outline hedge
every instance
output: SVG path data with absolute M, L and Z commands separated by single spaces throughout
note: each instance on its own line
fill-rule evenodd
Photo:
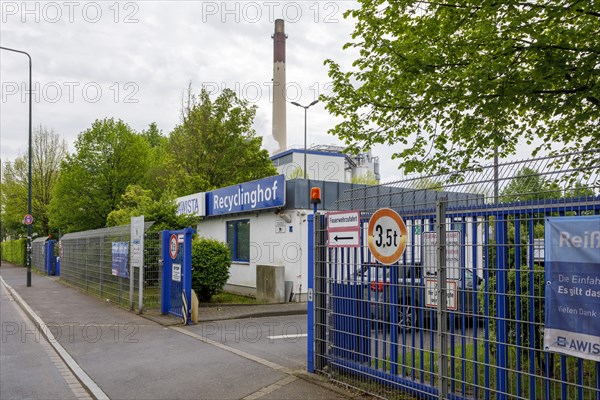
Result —
M 10 241 L 3 241 L 1 245 L 1 254 L 2 260 L 14 264 L 25 266 L 26 262 L 27 240 L 24 238 Z

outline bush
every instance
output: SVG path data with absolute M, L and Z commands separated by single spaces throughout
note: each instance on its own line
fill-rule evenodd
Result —
M 15 240 L 2 242 L 1 247 L 1 254 L 2 260 L 18 265 L 25 266 L 26 262 L 27 246 L 27 242 L 25 238 Z
M 526 266 L 521 267 L 518 278 L 516 269 L 507 269 L 507 300 L 506 304 L 507 314 L 507 339 L 509 344 L 516 345 L 517 340 L 517 324 L 520 324 L 520 349 L 530 349 L 543 350 L 543 326 L 545 322 L 545 306 L 544 302 L 545 296 L 545 279 L 543 266 L 535 264 L 533 272 Z M 496 341 L 497 291 L 497 275 L 489 277 L 489 297 L 490 333 L 492 340 Z M 484 291 L 479 291 L 479 304 L 481 313 L 484 314 L 485 300 Z M 533 337 L 531 336 L 530 327 L 534 324 Z M 520 289 L 520 296 L 516 294 L 517 284 Z M 520 311 L 517 316 L 517 302 L 519 303 Z M 536 351 L 537 357 L 542 353 Z M 496 351 L 493 346 L 492 351 Z M 533 284 L 530 283 L 533 278 Z
M 213 295 L 221 292 L 223 287 L 229 278 L 229 270 L 231 262 L 229 247 L 225 243 L 212 239 L 201 238 L 193 240 L 192 247 L 192 287 L 196 293 L 200 302 L 208 302 Z

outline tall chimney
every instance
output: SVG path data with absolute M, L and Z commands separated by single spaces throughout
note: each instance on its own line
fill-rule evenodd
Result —
M 273 82 L 273 104 L 272 135 L 279 145 L 277 152 L 285 150 L 287 146 L 286 133 L 286 81 L 285 60 L 286 40 L 287 36 L 284 29 L 284 19 L 277 19 L 275 22 L 275 31 L 272 37 L 274 41 L 274 59 Z

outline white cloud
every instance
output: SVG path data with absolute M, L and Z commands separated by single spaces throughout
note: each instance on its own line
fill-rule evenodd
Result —
M 341 48 L 349 40 L 354 24 L 343 19 L 343 12 L 358 5 L 353 1 L 314 1 L 294 2 L 243 1 L 71 2 L 39 2 L 3 1 L 0 45 L 28 51 L 32 55 L 34 88 L 33 126 L 45 125 L 64 136 L 71 149 L 78 134 L 91 126 L 93 120 L 108 117 L 120 118 L 137 130 L 143 130 L 153 121 L 167 134 L 180 121 L 181 95 L 191 81 L 195 92 L 203 85 L 214 89 L 228 87 L 258 106 L 254 129 L 263 137 L 264 147 L 272 151 L 277 146 L 271 136 L 272 112 L 270 94 L 272 72 L 274 19 L 283 17 L 286 21 L 288 98 L 306 105 L 327 89 L 329 80 L 323 60 L 329 57 L 349 66 L 353 54 Z M 27 150 L 28 99 L 26 95 L 28 75 L 26 56 L 0 51 L 0 81 L 2 88 L 0 107 L 0 158 L 4 161 L 13 159 Z M 338 139 L 326 133 L 337 122 L 320 103 L 308 110 L 308 144 L 342 144 Z M 287 113 L 288 145 L 304 145 L 304 111 L 288 104 Z M 381 157 L 383 176 L 397 172 L 386 147 L 374 151 Z M 62 14 L 58 19 L 57 6 Z

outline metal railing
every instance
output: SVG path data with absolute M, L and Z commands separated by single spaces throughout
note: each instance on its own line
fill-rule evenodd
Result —
M 600 216 L 600 164 L 577 165 L 580 154 L 567 154 L 560 157 L 550 157 L 443 175 L 409 179 L 391 184 L 363 188 L 345 193 L 338 202 L 340 210 L 361 210 L 360 247 L 336 248 L 328 246 L 327 220 L 324 214 L 315 216 L 314 249 L 314 369 L 336 380 L 379 396 L 396 398 L 400 392 L 427 399 L 600 399 L 600 361 L 548 352 L 544 347 L 545 301 L 545 252 L 549 251 L 544 242 L 545 221 L 547 217 Z M 379 208 L 391 208 L 401 216 L 406 226 L 406 250 L 397 263 L 387 266 L 377 261 L 368 244 L 369 218 Z

